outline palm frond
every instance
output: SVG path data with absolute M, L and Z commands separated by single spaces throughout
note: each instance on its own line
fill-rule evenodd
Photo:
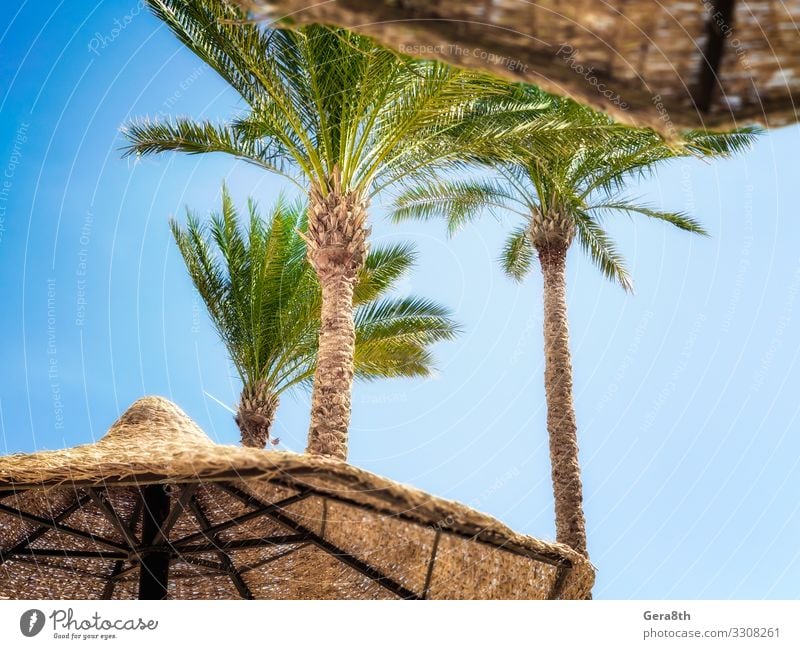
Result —
M 452 319 L 448 310 L 430 301 L 419 298 L 382 299 L 357 309 L 355 316 L 356 326 L 356 342 L 354 366 L 357 377 L 364 378 L 427 376 L 433 372 L 433 360 L 429 347 L 435 343 L 452 339 L 457 335 L 459 329 Z
M 617 282 L 627 291 L 633 292 L 633 284 L 626 266 L 613 241 L 598 223 L 585 213 L 576 215 L 575 224 L 580 244 L 584 251 L 607 278 Z
M 325 190 L 335 168 L 340 173 L 343 188 L 369 195 L 410 178 L 415 170 L 423 180 L 431 167 L 475 161 L 502 146 L 507 134 L 520 133 L 544 148 L 569 131 L 570 123 L 549 113 L 554 99 L 536 88 L 508 82 L 480 72 L 455 68 L 440 62 L 419 60 L 397 54 L 366 37 L 343 29 L 317 25 L 286 29 L 271 29 L 248 22 L 242 10 L 223 0 L 147 0 L 148 5 L 179 39 L 215 71 L 245 100 L 248 111 L 220 127 L 175 120 L 164 126 L 136 122 L 125 131 L 131 142 L 128 150 L 143 155 L 164 151 L 225 152 L 280 173 L 302 175 Z
M 513 194 L 499 182 L 483 181 L 439 180 L 423 185 L 409 187 L 395 199 L 391 216 L 397 222 L 410 219 L 427 220 L 441 217 L 446 221 L 449 233 L 453 234 L 471 220 L 479 216 L 483 208 L 493 213 L 504 210 L 511 210 L 520 203 Z
M 557 211 L 572 217 L 587 250 L 606 272 L 625 285 L 630 282 L 606 233 L 588 214 L 594 210 L 636 212 L 694 232 L 703 232 L 699 223 L 687 215 L 618 201 L 615 197 L 629 181 L 651 174 L 663 161 L 686 156 L 716 157 L 733 155 L 750 147 L 761 130 L 749 127 L 727 133 L 688 131 L 669 142 L 651 129 L 627 127 L 592 109 L 524 84 L 515 84 L 484 73 L 398 55 L 369 38 L 337 27 L 311 25 L 288 29 L 267 28 L 249 21 L 243 10 L 225 0 L 146 0 L 153 11 L 185 45 L 219 74 L 243 99 L 247 110 L 221 125 L 181 119 L 133 122 L 125 132 L 129 142 L 127 153 L 144 155 L 166 151 L 194 153 L 222 152 L 328 191 L 336 169 L 343 189 L 369 197 L 391 188 L 399 192 L 393 218 L 445 218 L 451 233 L 483 211 L 516 213 L 528 223 L 538 215 Z M 300 272 L 302 279 L 289 301 L 280 303 L 281 323 L 265 328 L 272 337 L 278 329 L 300 327 L 294 314 L 314 307 L 313 282 Z M 530 254 L 516 230 L 502 253 L 505 267 L 515 278 L 526 271 Z M 388 279 L 366 279 L 356 297 L 367 302 L 384 294 Z M 253 265 L 251 284 L 269 285 L 279 273 Z M 469 181 L 477 166 L 494 169 L 490 176 Z M 250 243 L 261 247 L 273 236 L 265 231 Z M 271 300 L 260 299 L 258 311 L 277 309 Z M 237 245 L 232 232 L 219 230 L 228 246 Z M 244 284 L 235 293 L 246 295 Z
M 320 325 L 321 293 L 317 278 L 307 259 L 302 235 L 306 221 L 304 205 L 279 199 L 267 219 L 262 218 L 253 200 L 248 202 L 248 220 L 243 221 L 227 188 L 223 186 L 221 210 L 202 223 L 191 214 L 183 227 L 173 220 L 170 225 L 186 267 L 244 384 L 265 386 L 274 395 L 308 382 L 314 372 Z M 416 254 L 411 245 L 401 244 L 377 248 L 369 253 L 355 289 L 356 355 L 356 376 L 368 378 L 427 375 L 432 367 L 431 345 L 452 338 L 458 329 L 447 310 L 434 302 L 414 297 L 397 299 L 385 297 L 413 264 Z
M 369 253 L 361 270 L 354 291 L 354 305 L 356 306 L 371 302 L 383 296 L 394 287 L 399 280 L 409 271 L 414 264 L 417 256 L 414 247 L 409 244 L 397 244 L 389 246 L 380 247 Z
M 683 212 L 678 212 L 664 211 L 653 208 L 646 205 L 642 205 L 627 201 L 618 201 L 594 204 L 586 208 L 589 211 L 601 211 L 612 212 L 616 211 L 631 214 L 640 214 L 650 218 L 667 222 L 683 230 L 703 235 L 708 237 L 708 233 L 698 221 Z
M 122 131 L 129 143 L 123 150 L 123 156 L 140 156 L 165 152 L 182 152 L 190 154 L 224 153 L 256 165 L 270 171 L 289 177 L 290 170 L 286 164 L 286 152 L 279 141 L 272 139 L 255 140 L 247 137 L 245 131 L 234 126 L 219 125 L 208 122 L 196 122 L 185 117 L 165 122 L 152 121 L 147 119 L 129 123 Z
M 704 156 L 730 156 L 748 151 L 753 147 L 759 136 L 764 133 L 764 128 L 757 126 L 747 126 L 724 132 L 719 132 L 704 130 L 692 130 L 682 134 L 682 138 L 687 148 L 697 154 Z
M 502 251 L 501 258 L 501 262 L 504 272 L 511 278 L 517 281 L 522 281 L 531 269 L 535 255 L 535 251 L 530 240 L 529 231 L 527 226 L 523 226 L 515 229 L 511 232 Z
M 145 0 L 151 10 L 173 33 L 178 39 L 214 70 L 249 103 L 257 104 L 263 91 L 263 82 L 257 71 L 267 62 L 264 57 L 268 35 L 248 19 L 246 13 L 233 3 L 217 0 Z

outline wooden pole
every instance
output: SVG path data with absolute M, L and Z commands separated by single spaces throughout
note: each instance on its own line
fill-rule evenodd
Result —
M 711 5 L 713 13 L 707 19 L 706 33 L 707 37 L 696 88 L 693 97 L 697 108 L 703 112 L 709 111 L 716 93 L 719 89 L 720 81 L 718 74 L 725 49 L 726 40 L 732 32 L 732 27 L 735 10 L 735 0 L 712 0 Z
M 138 598 L 148 600 L 166 599 L 169 573 L 170 555 L 169 547 L 164 545 L 162 550 L 153 550 L 149 548 L 141 557 Z M 164 485 L 155 484 L 146 486 L 141 490 L 144 505 L 143 512 L 142 545 L 146 547 L 153 544 L 169 515 L 170 509 L 170 497 L 166 490 Z

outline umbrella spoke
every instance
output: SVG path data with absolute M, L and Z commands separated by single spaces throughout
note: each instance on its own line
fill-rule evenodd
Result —
M 218 577 L 220 573 L 212 569 L 211 571 L 207 572 L 200 572 L 189 574 L 183 574 L 171 575 L 170 578 L 172 581 L 181 580 L 196 580 L 199 578 L 211 577 L 212 578 Z
M 377 569 L 338 547 L 329 541 L 319 536 L 290 517 L 275 510 L 264 513 L 267 517 L 299 534 L 305 536 L 307 541 L 313 544 L 344 564 L 370 579 L 392 593 L 403 599 L 421 599 L 418 595 L 382 573 Z M 257 498 L 227 483 L 219 483 L 220 488 L 247 504 L 264 507 L 264 503 Z
M 34 515 L 16 508 L 0 504 L 0 511 L 29 522 L 33 522 L 64 534 L 91 541 L 97 544 L 116 550 L 126 550 L 125 546 L 109 539 L 64 525 L 53 520 Z
M 310 545 L 310 543 L 306 542 L 274 555 L 267 557 L 252 564 L 242 567 L 239 572 L 242 574 L 252 571 L 258 568 L 278 560 L 296 552 Z
M 216 572 L 226 574 L 228 572 L 222 563 L 217 563 L 197 557 L 187 556 L 179 556 L 180 560 L 186 563 L 206 568 Z
M 187 505 L 190 500 L 199 486 L 200 485 L 196 483 L 184 486 L 183 492 L 178 500 L 172 507 L 166 519 L 157 532 L 153 541 L 153 545 L 159 544 L 161 540 L 165 540 L 169 538 L 169 533 L 181 514 L 186 512 Z
M 265 504 L 255 510 L 212 526 L 205 530 L 183 537 L 172 542 L 173 547 L 203 538 L 210 538 L 210 536 L 258 517 L 265 515 L 267 512 L 284 508 L 294 503 L 301 501 L 309 496 L 311 492 L 305 491 L 271 504 Z
M 48 526 L 43 525 L 31 532 L 20 542 L 8 550 L 4 550 L 0 549 L 0 565 L 13 555 L 18 553 L 26 548 L 52 528 Z M 64 520 L 87 503 L 91 499 L 87 494 L 76 500 L 53 519 L 57 523 Z
M 109 578 L 109 582 L 114 584 L 122 579 L 131 573 L 139 569 L 139 564 L 140 563 L 136 562 L 126 568 L 121 568 L 114 574 Z M 102 599 L 110 599 L 110 593 L 109 597 L 105 597 Z M 113 595 L 113 588 L 112 593 Z
M 557 567 L 555 579 L 551 591 L 548 598 L 552 600 L 558 599 L 569 571 L 569 566 L 562 564 Z
M 110 502 L 104 494 L 100 493 L 97 489 L 89 488 L 88 492 L 95 504 L 109 521 L 112 525 L 121 535 L 131 550 L 138 545 L 132 529 L 127 524 L 122 521 Z
M 422 599 L 427 599 L 429 592 L 436 557 L 442 531 L 437 529 L 434 539 L 430 557 L 429 559 L 423 591 Z
M 135 564 L 126 569 L 123 569 L 125 562 L 124 560 L 117 560 L 114 565 L 105 585 L 101 599 L 108 600 L 112 598 L 116 585 L 119 576 L 127 573 L 135 569 L 138 566 Z M 132 532 L 135 530 L 136 524 L 141 514 L 144 504 L 140 493 L 139 493 L 127 527 Z
M 58 548 L 33 548 L 27 547 L 18 551 L 18 554 L 27 556 L 42 557 L 86 558 L 93 559 L 128 559 L 128 553 L 124 551 L 103 551 L 81 550 Z
M 226 571 L 235 587 L 243 599 L 254 599 L 253 595 L 244 579 L 229 555 L 220 548 L 217 553 Z M 202 530 L 208 534 L 208 531 L 212 526 L 198 499 L 193 496 L 189 503 L 191 510 Z M 218 539 L 213 533 L 209 537 L 212 543 L 216 543 Z
M 22 557 L 15 557 L 13 561 L 35 566 L 40 569 L 44 568 L 67 572 L 74 576 L 78 575 L 89 578 L 96 579 L 103 579 L 105 575 L 90 572 L 73 566 L 67 566 L 59 564 L 50 563 L 46 563 Z
M 482 536 L 482 531 L 452 524 L 448 526 L 446 533 L 466 540 L 479 543 L 513 554 L 527 557 L 546 564 L 558 567 L 564 565 L 568 570 L 573 567 L 572 560 L 554 551 L 547 552 L 530 549 L 510 541 L 497 542 L 493 539 Z M 395 511 L 369 503 L 354 500 L 336 493 L 324 493 L 325 498 L 347 506 L 366 511 L 382 516 L 393 518 L 419 526 L 421 525 L 420 521 L 415 517 L 401 511 Z M 274 478 L 270 481 L 278 486 L 287 487 L 292 485 L 278 478 Z M 243 492 L 244 497 L 250 497 Z
M 223 551 L 229 551 L 266 548 L 282 545 L 294 544 L 307 542 L 310 540 L 306 534 L 302 533 L 296 534 L 282 535 L 243 539 L 236 539 L 225 541 L 220 541 L 181 546 L 180 548 L 175 548 L 175 556 L 179 557 L 188 554 L 193 554 Z

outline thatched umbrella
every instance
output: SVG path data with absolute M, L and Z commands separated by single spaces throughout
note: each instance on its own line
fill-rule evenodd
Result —
M 461 66 L 476 67 L 517 80 L 523 80 L 560 94 L 568 94 L 585 103 L 606 110 L 622 122 L 652 126 L 668 135 L 676 128 L 708 126 L 726 128 L 757 120 L 772 127 L 798 121 L 800 88 L 800 0 L 752 0 L 745 2 L 730 0 L 603 0 L 535 0 L 335 0 L 324 2 L 305 0 L 236 0 L 259 17 L 273 19 L 287 18 L 293 23 L 323 22 L 340 25 L 377 38 L 382 43 L 413 55 L 442 59 Z
M 0 598 L 184 598 L 188 599 L 267 598 L 436 598 L 581 598 L 589 594 L 595 574 L 587 560 L 567 547 L 516 534 L 496 520 L 457 503 L 440 499 L 340 462 L 324 458 L 214 444 L 178 407 L 163 398 L 149 397 L 137 401 L 98 442 L 69 449 L 0 457 Z

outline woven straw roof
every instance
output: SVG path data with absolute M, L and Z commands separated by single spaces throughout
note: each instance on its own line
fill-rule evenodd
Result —
M 156 550 L 169 558 L 169 598 L 475 598 L 582 598 L 590 592 L 595 573 L 587 560 L 567 547 L 517 534 L 496 520 L 460 504 L 444 500 L 340 462 L 324 458 L 214 444 L 178 407 L 163 398 L 149 397 L 137 401 L 98 442 L 69 449 L 0 457 L 0 598 L 136 598 L 140 562 Z M 144 522 L 142 495 L 171 484 L 169 508 L 161 526 L 169 545 L 157 535 L 143 546 Z
M 756 121 L 775 127 L 798 120 L 795 98 L 800 97 L 800 0 L 690 0 L 608 0 L 538 1 L 520 0 L 336 0 L 321 3 L 308 0 L 239 0 L 240 4 L 273 19 L 287 16 L 296 23 L 316 22 L 333 23 L 365 33 L 398 50 L 429 58 L 438 58 L 463 66 L 476 67 L 517 80 L 523 80 L 607 111 L 625 123 L 653 126 L 668 135 L 674 128 L 706 126 L 725 127 Z

